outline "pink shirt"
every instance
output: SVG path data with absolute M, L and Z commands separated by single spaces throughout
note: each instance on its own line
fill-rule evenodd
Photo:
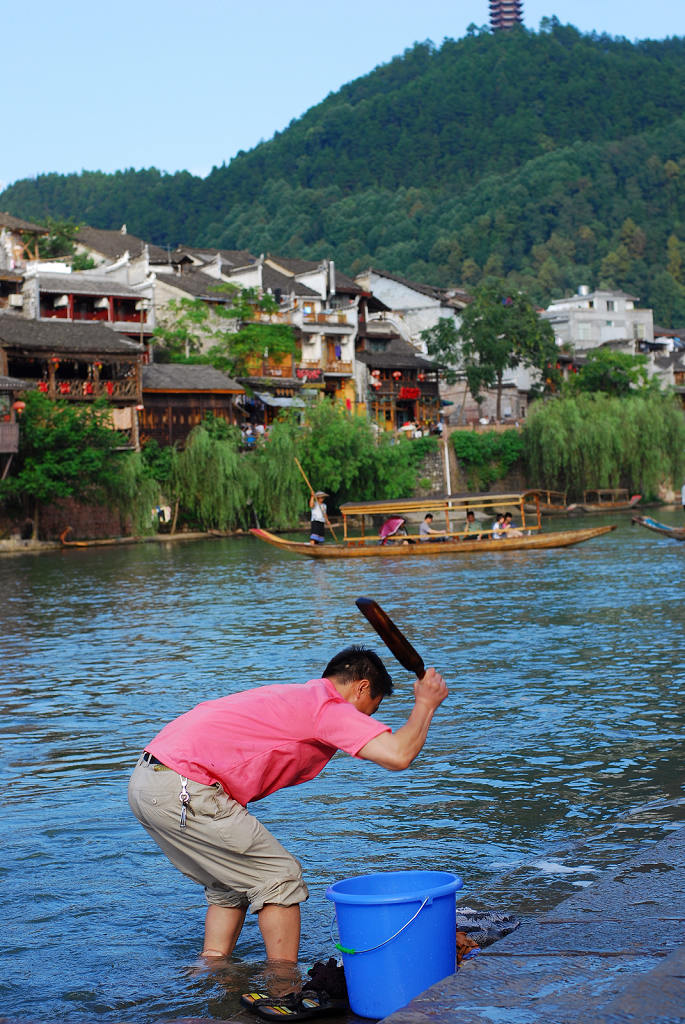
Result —
M 219 783 L 225 792 L 244 806 L 277 790 L 312 779 L 321 771 L 339 748 L 355 756 L 369 741 L 391 728 L 359 711 L 343 699 L 330 681 L 323 678 L 300 684 L 268 685 L 205 702 L 166 725 L 146 748 L 165 765 L 182 775 L 205 785 Z

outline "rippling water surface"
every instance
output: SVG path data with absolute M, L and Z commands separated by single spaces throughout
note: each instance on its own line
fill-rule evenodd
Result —
M 454 871 L 465 879 L 460 903 L 536 915 L 631 856 L 640 842 L 656 839 L 685 820 L 683 761 L 683 594 L 685 545 L 653 535 L 617 515 L 618 530 L 574 549 L 481 556 L 319 563 L 279 552 L 250 538 L 79 550 L 1 559 L 3 847 L 0 869 L 4 961 L 0 984 L 0 1014 L 19 1021 L 155 1022 L 184 1017 L 227 1019 L 239 1014 L 238 994 L 263 979 L 262 947 L 255 919 L 247 922 L 232 964 L 218 977 L 198 965 L 205 905 L 202 891 L 172 868 L 130 814 L 125 796 L 128 777 L 139 753 L 164 723 L 203 699 L 264 683 L 304 681 L 319 674 L 331 654 L 352 641 L 381 645 L 353 604 L 359 595 L 376 598 L 450 684 L 450 696 L 436 716 L 426 747 L 409 772 L 395 774 L 338 754 L 318 779 L 254 805 L 258 815 L 303 862 L 311 896 L 303 911 L 302 967 L 333 953 L 331 905 L 323 895 L 331 882 L 367 871 L 426 868 Z M 411 678 L 387 657 L 397 688 L 379 716 L 395 728 L 411 709 Z M 549 524 L 552 529 L 604 521 L 587 518 Z M 679 523 L 681 510 L 659 513 L 663 520 Z

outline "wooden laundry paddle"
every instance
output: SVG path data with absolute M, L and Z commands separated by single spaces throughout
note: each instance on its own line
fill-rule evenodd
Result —
M 413 646 L 393 622 L 384 610 L 372 599 L 361 597 L 354 602 L 401 665 L 421 679 L 425 673 L 425 668 L 423 660 Z

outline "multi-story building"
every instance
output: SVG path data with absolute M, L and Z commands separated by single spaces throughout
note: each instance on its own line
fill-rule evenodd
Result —
M 599 290 L 591 292 L 588 286 L 581 286 L 576 295 L 553 301 L 541 315 L 553 328 L 557 345 L 569 347 L 578 353 L 609 343 L 633 343 L 636 350 L 643 343 L 654 342 L 653 314 L 651 309 L 639 309 L 636 304 L 638 299 L 621 291 Z

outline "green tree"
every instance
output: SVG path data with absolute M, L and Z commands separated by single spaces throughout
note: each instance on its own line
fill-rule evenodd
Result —
M 32 519 L 34 539 L 39 536 L 40 507 L 58 499 L 71 497 L 81 501 L 119 505 L 131 496 L 131 489 L 123 484 L 122 473 L 126 467 L 127 481 L 131 480 L 130 467 L 126 466 L 126 453 L 115 452 L 121 438 L 110 426 L 110 411 L 105 401 L 86 406 L 66 401 L 53 401 L 41 393 L 32 391 L 26 394 L 26 406 L 21 419 L 19 453 L 11 474 L 0 485 L 0 499 L 23 506 Z M 132 475 L 141 475 L 140 466 Z
M 631 390 L 647 386 L 647 357 L 640 355 L 636 356 L 607 349 L 597 349 L 589 352 L 584 363 L 577 374 L 570 379 L 567 386 L 569 393 L 598 392 L 625 397 Z
M 48 216 L 46 226 L 50 234 L 39 239 L 38 244 L 39 255 L 43 258 L 72 257 L 75 252 L 75 236 L 79 226 L 71 219 L 60 220 Z
M 473 301 L 462 311 L 459 335 L 469 389 L 475 400 L 480 401 L 483 388 L 497 388 L 496 417 L 501 419 L 501 399 L 504 371 L 521 365 L 541 369 L 554 359 L 556 351 L 552 328 L 547 322 L 540 319 L 532 303 L 523 293 L 510 291 L 505 282 L 491 282 L 476 289 Z
M 436 324 L 420 333 L 420 337 L 425 342 L 428 355 L 439 363 L 441 375 L 448 384 L 454 384 L 458 378 L 457 368 L 461 360 L 461 342 L 458 328 L 453 318 L 440 318 Z
M 278 303 L 268 294 L 260 296 L 255 289 L 244 289 L 228 283 L 219 283 L 211 289 L 218 295 L 227 297 L 225 302 L 210 304 L 200 299 L 183 299 L 170 301 L 164 324 L 155 329 L 155 336 L 163 342 L 162 358 L 167 357 L 172 361 L 205 361 L 232 375 L 245 375 L 251 362 L 266 355 L 276 359 L 298 351 L 293 328 L 289 324 L 271 323 L 261 319 L 263 314 L 269 315 L 278 312 Z M 208 350 L 201 360 L 197 357 L 203 348 Z

